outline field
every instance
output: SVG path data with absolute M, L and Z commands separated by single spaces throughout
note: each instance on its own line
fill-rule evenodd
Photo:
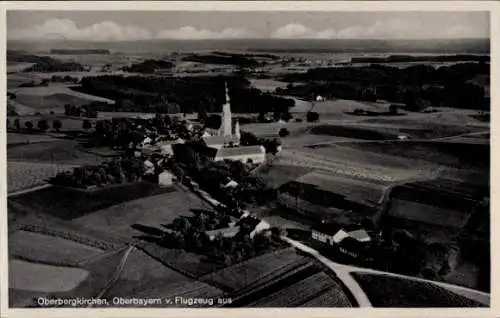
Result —
M 52 85 L 48 86 L 13 88 L 8 90 L 16 95 L 16 102 L 22 105 L 33 108 L 38 111 L 43 111 L 48 112 L 51 110 L 58 113 L 64 112 L 64 104 L 70 104 L 79 106 L 96 101 L 104 102 L 112 104 L 115 101 L 75 91 L 64 85 Z
M 489 169 L 489 146 L 478 144 L 437 143 L 425 142 L 415 142 L 409 141 L 407 142 L 375 143 L 344 143 L 342 146 L 369 152 L 379 153 L 411 159 L 417 158 L 420 160 L 430 162 L 436 164 L 454 168 L 477 170 Z
M 396 199 L 391 199 L 391 207 L 388 212 L 391 217 L 395 217 L 407 219 L 419 222 L 429 223 L 442 226 L 461 228 L 465 223 L 468 215 L 463 212 L 457 211 L 423 203 Z
M 371 204 L 380 200 L 384 192 L 385 187 L 379 184 L 372 183 L 365 181 L 361 181 L 354 179 L 320 173 L 316 172 L 312 172 L 301 177 L 294 181 L 306 185 L 311 185 L 318 189 L 329 191 L 340 195 L 346 198 L 347 200 L 364 204 Z
M 37 292 L 47 292 L 51 293 L 56 292 L 67 292 L 72 290 L 87 278 L 89 274 L 89 272 L 83 269 L 70 267 L 64 267 L 27 262 L 20 260 L 13 259 L 9 261 L 9 288 L 14 289 L 27 290 Z
M 170 249 L 160 246 L 153 242 L 145 242 L 137 245 L 139 249 L 160 262 L 164 265 L 189 277 L 195 279 L 212 272 L 221 267 L 219 265 L 203 261 L 204 256 L 178 249 Z
M 278 158 L 274 163 L 281 165 L 286 165 L 299 166 L 314 169 L 325 170 L 329 173 L 356 179 L 367 180 L 384 184 L 408 179 L 422 174 L 425 169 L 419 170 L 418 168 L 411 171 L 407 169 L 397 168 L 391 168 L 377 165 L 364 160 L 362 156 L 348 160 L 341 160 L 337 159 L 334 151 L 330 152 L 334 155 L 328 156 L 321 154 L 316 154 L 305 149 L 301 150 L 287 149 L 281 152 Z
M 75 140 L 69 140 L 57 139 L 52 142 L 37 143 L 33 144 L 31 142 L 32 135 L 22 135 L 18 134 L 13 136 L 18 143 L 24 140 L 30 140 L 29 144 L 8 147 L 7 156 L 9 163 L 14 163 L 18 161 L 31 162 L 36 162 L 36 164 L 58 164 L 73 165 L 96 164 L 109 159 L 80 150 L 80 145 Z M 42 138 L 38 134 L 35 138 Z
M 301 307 L 333 307 L 338 308 L 353 307 L 353 305 L 343 290 L 343 287 L 337 282 L 334 280 L 332 281 L 333 285 L 330 289 L 318 296 L 309 300 L 301 305 Z
M 283 184 L 294 180 L 314 170 L 306 167 L 287 166 L 285 165 L 273 164 L 266 168 L 259 171 L 258 176 L 265 182 L 268 187 L 277 188 Z
M 264 79 L 250 79 L 252 86 L 262 91 L 274 93 L 276 89 L 276 88 L 280 87 L 281 88 L 286 88 L 287 84 L 286 82 L 276 81 L 278 80 Z
M 39 96 L 35 95 L 25 95 L 21 94 L 16 96 L 16 101 L 22 105 L 26 105 L 39 111 L 51 110 L 55 112 L 60 112 L 64 110 L 64 105 L 69 104 L 75 106 L 81 106 L 89 104 L 89 100 L 67 94 L 60 93 L 56 93 L 51 95 L 46 96 L 42 95 Z
M 73 165 L 42 163 L 22 162 L 8 162 L 7 167 L 7 188 L 9 193 L 13 193 L 19 191 L 32 188 L 38 186 L 45 185 L 47 179 L 55 176 L 59 172 L 66 171 L 74 166 Z
M 329 289 L 333 287 L 333 281 L 328 275 L 323 272 L 320 272 L 297 282 L 291 285 L 261 299 L 248 305 L 250 307 L 294 307 L 302 305 L 306 301 L 324 293 Z
M 289 248 L 265 254 L 252 259 L 215 272 L 211 274 L 201 277 L 202 280 L 210 284 L 214 284 L 230 291 L 238 291 L 251 284 L 254 285 L 272 280 L 273 277 L 276 278 L 281 276 L 287 272 L 307 263 L 307 259 L 299 255 L 292 248 Z
M 387 112 L 389 104 L 384 102 L 376 103 L 363 102 L 351 100 L 336 99 L 326 101 L 314 102 L 313 104 L 309 102 L 296 103 L 296 105 L 290 109 L 290 112 L 295 113 L 305 113 L 311 110 L 320 114 L 320 115 L 336 115 L 340 118 L 345 118 L 349 117 L 351 118 L 355 117 L 344 113 L 347 112 L 352 112 L 356 109 L 360 109 L 378 112 Z
M 24 231 L 17 231 L 9 236 L 9 254 L 28 261 L 47 264 L 60 265 L 76 265 L 83 260 L 94 257 L 102 253 L 102 250 L 86 245 L 55 236 L 51 236 L 39 233 Z
M 165 266 L 140 250 L 134 250 L 128 258 L 117 280 L 104 296 L 110 299 L 113 297 L 129 297 L 135 295 L 139 292 L 146 294 L 150 291 L 169 285 L 177 283 L 183 283 L 187 285 L 192 283 L 191 279 Z M 155 293 L 150 293 L 147 297 L 161 297 Z
M 117 204 L 105 209 L 91 213 L 73 220 L 73 223 L 80 226 L 91 226 L 95 228 L 113 232 L 120 236 L 131 238 L 135 236 L 144 236 L 151 235 L 147 232 L 148 228 L 152 234 L 161 229 L 163 225 L 169 224 L 178 216 L 184 215 L 187 216 L 192 215 L 191 209 L 208 209 L 208 206 L 203 201 L 193 194 L 178 190 L 176 191 L 150 196 Z M 132 228 L 133 225 L 140 225 L 141 230 Z
M 50 142 L 57 141 L 58 139 L 54 137 L 47 135 L 24 134 L 17 133 L 7 133 L 7 145 L 9 146 L 21 144 L 25 144 L 30 143 L 30 144 L 42 142 Z
M 9 203 L 20 205 L 17 210 L 25 211 L 53 217 L 59 220 L 69 221 L 80 218 L 86 215 L 90 216 L 98 210 L 107 208 L 114 205 L 140 198 L 147 201 L 147 197 L 171 191 L 173 189 L 165 188 L 159 188 L 156 184 L 152 183 L 143 182 L 116 188 L 105 189 L 99 192 L 83 193 L 59 187 L 49 187 L 36 191 L 9 197 Z M 97 226 L 80 221 L 86 229 L 102 229 L 102 232 L 106 232 L 110 233 L 107 228 L 106 217 L 104 216 L 98 220 L 105 223 Z M 113 236 L 119 237 L 119 233 L 113 234 Z M 58 201 L 53 199 L 58 197 Z M 139 210 L 139 214 L 144 213 Z
M 432 285 L 428 283 L 409 280 L 405 280 L 396 277 L 359 273 L 351 273 L 366 293 L 370 301 L 374 307 L 464 307 L 483 307 L 481 303 L 471 300 L 448 291 L 441 287 Z

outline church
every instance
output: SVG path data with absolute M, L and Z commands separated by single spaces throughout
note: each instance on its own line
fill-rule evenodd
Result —
M 231 107 L 228 89 L 226 82 L 225 89 L 225 102 L 222 108 L 222 119 L 220 129 L 205 129 L 204 133 L 202 137 L 204 144 L 207 148 L 213 149 L 211 157 L 216 161 L 223 160 L 238 160 L 246 163 L 250 161 L 257 164 L 266 161 L 266 154 L 264 146 L 240 146 L 240 139 L 241 137 L 239 123 L 236 119 L 234 125 L 231 111 Z

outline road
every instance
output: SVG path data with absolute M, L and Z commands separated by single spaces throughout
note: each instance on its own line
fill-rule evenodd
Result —
M 387 272 L 341 264 L 335 262 L 324 256 L 316 250 L 306 245 L 292 239 L 286 237 L 282 237 L 283 240 L 298 249 L 310 255 L 322 263 L 334 272 L 337 277 L 346 285 L 357 301 L 360 307 L 372 307 L 372 306 L 367 296 L 360 286 L 350 274 L 352 272 L 362 273 L 394 277 L 409 280 L 435 285 L 468 298 L 475 300 L 488 306 L 490 305 L 490 294 L 475 290 L 474 290 L 460 286 L 439 282 L 413 277 Z

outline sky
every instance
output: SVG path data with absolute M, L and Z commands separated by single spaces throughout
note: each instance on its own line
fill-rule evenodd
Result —
M 399 12 L 323 12 L 244 12 L 212 11 L 208 12 L 178 11 L 7 11 L 7 39 L 12 40 L 41 41 L 53 40 L 110 41 L 126 41 L 156 39 L 180 39 L 184 40 L 262 38 L 297 39 L 327 39 L 350 38 L 393 39 L 490 38 L 489 12 L 431 12 L 427 11 Z

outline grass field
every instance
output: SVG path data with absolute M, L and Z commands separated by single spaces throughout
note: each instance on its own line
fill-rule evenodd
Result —
M 274 307 L 278 308 L 285 307 L 294 307 L 302 305 L 304 302 L 325 292 L 329 289 L 333 287 L 333 281 L 328 275 L 323 272 L 320 272 L 295 283 L 253 303 L 249 304 L 249 307 Z
M 333 307 L 338 308 L 353 307 L 353 305 L 343 290 L 343 287 L 337 281 L 332 281 L 333 286 L 325 292 L 318 296 L 309 300 L 306 302 L 301 304 L 301 307 L 310 307 L 308 308 L 314 307 L 318 308 L 319 307 L 328 307 L 332 308 Z
M 9 254 L 33 262 L 58 265 L 76 265 L 81 261 L 99 255 L 103 251 L 96 248 L 58 237 L 37 233 L 25 231 L 17 231 L 9 236 Z
M 62 93 L 56 93 L 51 95 L 45 96 L 47 95 L 28 95 L 22 94 L 16 95 L 16 101 L 21 104 L 31 107 L 39 111 L 48 110 L 52 110 L 55 112 L 64 112 L 64 105 L 69 104 L 75 106 L 82 106 L 88 104 L 90 100 L 68 94 Z
M 191 278 L 195 279 L 212 272 L 221 267 L 216 264 L 210 263 L 203 261 L 204 256 L 178 249 L 170 249 L 160 246 L 153 242 L 138 244 L 138 248 L 142 250 L 147 254 L 160 262 L 164 265 L 181 273 Z
M 441 287 L 424 282 L 420 282 L 387 276 L 359 273 L 352 273 L 352 275 L 366 293 L 370 301 L 374 307 L 449 307 L 484 307 L 481 303 L 471 300 L 448 291 Z
M 447 227 L 461 228 L 467 220 L 467 214 L 463 212 L 423 203 L 397 199 L 391 199 L 391 207 L 388 212 L 389 216 L 394 217 L 402 218 L 418 222 L 429 223 Z
M 414 142 L 410 141 L 404 142 L 399 142 L 395 141 L 390 143 L 343 143 L 342 146 L 369 152 L 379 153 L 411 159 L 417 158 L 420 160 L 430 162 L 436 164 L 463 169 L 470 169 L 474 170 L 481 169 L 489 169 L 489 152 L 490 150 L 488 145 L 474 144 L 441 143 L 421 142 Z
M 17 210 L 26 211 L 30 211 L 38 215 L 44 215 L 52 217 L 58 220 L 70 221 L 73 220 L 72 224 L 80 225 L 86 229 L 93 229 L 105 232 L 113 233 L 113 236 L 119 238 L 121 234 L 125 235 L 125 233 L 115 232 L 110 232 L 106 222 L 106 216 L 103 216 L 99 221 L 105 224 L 99 224 L 95 223 L 89 224 L 84 221 L 75 222 L 76 219 L 85 216 L 89 216 L 102 209 L 125 202 L 140 198 L 147 200 L 147 197 L 168 192 L 173 190 L 166 188 L 159 188 L 157 184 L 144 182 L 129 185 L 117 188 L 111 188 L 93 193 L 82 193 L 63 188 L 55 187 L 50 187 L 36 191 L 14 196 L 9 198 L 9 203 L 20 205 Z M 115 218 L 120 217 L 115 214 Z M 139 214 L 144 212 L 138 211 Z
M 9 193 L 15 192 L 28 189 L 46 184 L 47 179 L 55 176 L 59 172 L 65 171 L 72 168 L 74 165 L 59 164 L 43 163 L 21 162 L 8 162 L 7 167 L 7 188 Z
M 105 158 L 79 150 L 79 143 L 73 140 L 67 140 L 57 139 L 53 142 L 40 143 L 12 146 L 7 149 L 7 160 L 10 162 L 14 162 L 18 161 L 40 163 L 60 164 L 73 165 L 98 164 L 107 159 Z M 18 141 L 22 141 L 23 138 L 30 139 L 31 135 L 19 135 L 15 137 Z M 41 138 L 41 136 L 37 136 L 37 138 Z
M 185 216 L 192 215 L 191 209 L 208 209 L 207 205 L 203 201 L 193 194 L 179 190 L 138 199 L 114 205 L 108 208 L 86 215 L 74 220 L 74 224 L 81 226 L 89 226 L 115 233 L 118 235 L 130 238 L 137 236 L 149 235 L 131 227 L 134 225 L 140 225 L 154 229 L 160 230 L 162 225 L 169 224 L 178 216 L 185 215 Z
M 297 182 L 303 184 L 315 186 L 316 188 L 335 193 L 343 196 L 350 201 L 370 204 L 368 203 L 378 202 L 384 193 L 385 187 L 377 184 L 366 181 L 355 180 L 355 179 L 315 172 L 311 172 L 295 180 Z
M 276 278 L 287 271 L 306 263 L 307 261 L 304 257 L 297 254 L 294 249 L 290 248 L 284 249 L 262 255 L 239 264 L 234 265 L 228 268 L 220 270 L 206 276 L 201 277 L 203 281 L 221 286 L 230 291 L 237 291 L 251 284 L 255 284 L 258 282 L 270 281 L 272 277 Z
M 41 112 L 42 111 L 48 112 L 51 110 L 58 113 L 64 112 L 64 105 L 69 104 L 77 106 L 88 104 L 95 101 L 103 102 L 113 104 L 114 101 L 104 98 L 78 92 L 73 90 L 69 86 L 59 85 L 54 85 L 34 87 L 19 87 L 9 88 L 9 91 L 16 95 L 16 102 L 20 104 L 34 109 Z M 18 82 L 24 79 L 19 79 L 11 83 L 11 86 Z
M 67 292 L 72 290 L 82 282 L 89 276 L 89 272 L 81 268 L 65 267 L 32 263 L 20 260 L 13 259 L 9 261 L 9 288 L 15 289 L 26 290 L 37 292 Z
M 183 283 L 187 285 L 193 280 L 165 266 L 158 261 L 139 250 L 137 250 L 130 254 L 118 280 L 104 296 L 109 298 L 116 297 L 130 297 L 130 295 L 135 295 L 139 292 L 146 293 L 151 290 L 161 288 L 168 284 Z M 152 293 L 148 297 L 159 297 L 159 295 Z
M 276 81 L 278 80 L 264 79 L 250 79 L 252 86 L 262 91 L 274 93 L 276 89 L 276 88 L 280 87 L 281 88 L 286 88 L 287 84 L 286 82 Z
M 272 165 L 260 171 L 259 171 L 258 175 L 268 186 L 273 188 L 277 188 L 281 185 L 296 179 L 314 170 L 305 167 L 301 167 L 272 164 Z

